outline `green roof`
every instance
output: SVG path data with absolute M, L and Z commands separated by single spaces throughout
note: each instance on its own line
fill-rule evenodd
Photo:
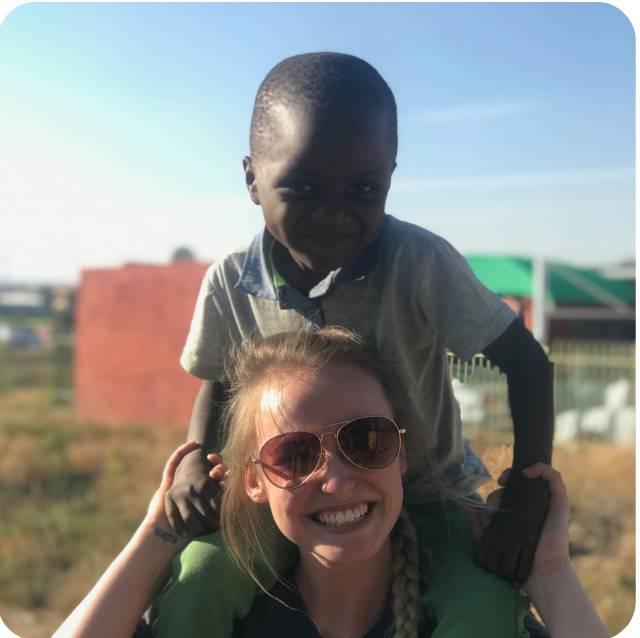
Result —
M 547 301 L 557 304 L 600 306 L 607 306 L 623 304 L 635 305 L 635 282 L 622 281 L 605 278 L 594 269 L 579 268 L 556 262 L 546 262 L 548 279 Z M 475 274 L 490 290 L 502 296 L 532 297 L 532 259 L 519 257 L 489 256 L 468 256 L 467 260 Z

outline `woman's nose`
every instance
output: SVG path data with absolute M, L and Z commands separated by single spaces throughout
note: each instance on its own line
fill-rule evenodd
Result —
M 323 439 L 324 455 L 322 466 L 318 470 L 318 478 L 321 482 L 321 489 L 323 493 L 341 497 L 347 494 L 353 490 L 357 483 L 354 473 L 354 466 L 344 459 L 339 450 L 334 436 L 325 436 Z

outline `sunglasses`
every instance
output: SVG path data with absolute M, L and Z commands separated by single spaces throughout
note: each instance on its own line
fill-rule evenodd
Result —
M 320 435 L 303 431 L 296 431 L 280 434 L 266 441 L 259 452 L 259 458 L 251 457 L 251 462 L 261 465 L 267 479 L 276 487 L 291 490 L 300 486 L 324 463 L 325 449 L 322 438 L 327 434 L 335 437 L 338 449 L 344 459 L 359 468 L 367 470 L 381 470 L 391 465 L 400 453 L 402 436 L 406 433 L 406 429 L 400 429 L 393 420 L 385 417 L 367 416 L 336 424 L 330 427 L 340 426 L 334 431 L 325 432 Z

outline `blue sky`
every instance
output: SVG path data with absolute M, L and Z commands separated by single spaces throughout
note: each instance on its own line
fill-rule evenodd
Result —
M 255 90 L 267 71 L 285 56 L 310 50 L 336 50 L 360 55 L 378 68 L 396 94 L 399 112 L 400 151 L 387 211 L 445 236 L 465 254 L 492 253 L 539 256 L 594 266 L 635 257 L 635 66 L 634 34 L 630 22 L 619 9 L 607 4 L 437 4 L 264 4 L 30 4 L 17 7 L 0 26 L 0 206 L 10 231 L 0 233 L 0 281 L 76 282 L 83 267 L 117 266 L 130 261 L 166 262 L 176 245 L 189 245 L 202 260 L 213 260 L 246 241 L 261 228 L 261 215 L 244 191 L 240 159 L 248 152 L 248 126 Z

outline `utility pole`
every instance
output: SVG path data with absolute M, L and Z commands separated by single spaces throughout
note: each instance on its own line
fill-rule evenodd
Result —
M 547 266 L 544 258 L 538 257 L 534 257 L 532 264 L 532 312 L 533 334 L 536 339 L 543 345 L 547 345 L 548 333 L 548 324 L 546 308 L 547 285 L 548 281 Z

